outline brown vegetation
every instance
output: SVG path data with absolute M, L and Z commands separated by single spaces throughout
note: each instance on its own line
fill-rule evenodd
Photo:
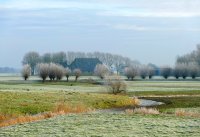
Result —
M 83 105 L 72 106 L 72 105 L 61 103 L 59 103 L 59 104 L 55 106 L 54 110 L 51 112 L 47 112 L 35 115 L 30 115 L 20 116 L 16 118 L 14 117 L 8 117 L 5 115 L 0 115 L 0 121 L 3 121 L 0 123 L 0 127 L 3 127 L 12 125 L 25 123 L 37 121 L 54 117 L 60 115 L 62 115 L 72 113 L 81 113 L 90 111 L 92 110 Z

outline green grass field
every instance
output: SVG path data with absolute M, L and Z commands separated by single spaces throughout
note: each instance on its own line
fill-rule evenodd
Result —
M 136 96 L 147 99 L 164 102 L 166 104 L 156 108 L 163 114 L 157 115 L 120 114 L 108 113 L 95 113 L 91 112 L 83 114 L 75 114 L 65 115 L 31 123 L 21 124 L 0 128 L 0 136 L 110 136 L 179 136 L 200 136 L 200 117 L 192 117 L 188 116 L 184 117 L 178 117 L 174 114 L 177 109 L 183 109 L 190 112 L 200 113 L 200 82 L 196 81 L 149 81 L 126 81 L 127 85 L 127 95 L 113 95 L 108 93 L 108 87 L 96 83 L 97 78 L 92 76 L 85 76 L 80 78 L 79 82 L 73 82 L 73 76 L 68 84 L 65 79 L 60 82 L 48 82 L 42 83 L 37 77 L 33 77 L 28 81 L 23 81 L 19 76 L 0 76 L 0 114 L 5 115 L 12 116 L 12 118 L 23 115 L 32 115 L 53 110 L 58 103 L 63 102 L 72 106 L 83 105 L 88 108 L 94 109 L 117 108 L 126 107 L 132 105 L 131 99 L 130 97 Z

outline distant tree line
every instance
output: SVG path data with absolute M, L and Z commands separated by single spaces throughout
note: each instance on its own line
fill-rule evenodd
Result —
M 160 74 L 158 75 L 157 76 L 162 76 L 164 79 L 168 79 L 169 77 L 173 77 L 177 79 L 182 78 L 182 79 L 186 79 L 188 77 L 192 77 L 190 78 L 194 79 L 200 76 L 200 69 L 199 65 L 198 65 L 194 63 L 187 64 L 183 63 L 180 63 L 176 64 L 174 68 L 173 68 L 169 66 L 163 66 L 159 68 Z M 145 78 L 152 79 L 153 76 L 156 76 L 156 73 L 155 67 L 154 69 L 153 67 L 146 65 L 142 65 L 138 67 L 131 66 L 126 68 L 125 67 L 124 74 L 129 80 L 133 80 L 136 76 L 140 76 L 143 79 L 147 79 Z
M 5 67 L 0 67 L 0 73 L 18 73 L 20 71 L 16 69 L 15 68 Z
M 118 74 L 122 74 L 126 76 L 129 80 L 133 80 L 137 76 L 141 77 L 141 79 L 151 79 L 155 76 L 161 76 L 165 79 L 168 79 L 170 77 L 186 79 L 188 77 L 194 79 L 200 76 L 200 45 L 197 45 L 197 49 L 190 53 L 182 56 L 179 56 L 174 67 L 166 66 L 157 67 L 157 66 L 153 64 L 143 65 L 136 61 L 132 61 L 131 59 L 119 55 L 115 55 L 107 53 L 93 52 L 94 53 L 72 52 L 63 53 L 65 52 L 51 53 L 46 53 L 41 56 L 36 52 L 30 52 L 25 55 L 23 61 L 24 67 L 22 71 L 22 74 L 25 80 L 29 75 L 29 71 L 33 75 L 36 71 L 40 77 L 45 81 L 48 76 L 50 80 L 61 80 L 65 75 L 68 82 L 68 78 L 72 75 L 76 76 L 75 77 L 76 82 L 82 72 L 79 68 L 72 70 L 69 68 L 69 64 L 70 64 L 77 58 L 97 58 L 104 64 L 97 64 L 94 70 L 94 75 L 98 76 L 101 79 L 105 79 L 106 76 L 112 73 L 115 69 Z
M 36 52 L 30 52 L 26 54 L 25 55 L 22 62 L 23 64 L 24 65 L 29 64 L 31 68 L 31 75 L 34 75 L 36 71 L 36 68 L 37 64 L 42 63 L 53 63 L 58 64 L 66 68 L 77 58 L 97 58 L 110 69 L 113 69 L 117 71 L 117 73 L 118 73 L 122 72 L 125 67 L 135 64 L 140 64 L 139 62 L 135 61 L 132 60 L 127 57 L 119 56 L 121 55 L 116 55 L 108 53 L 95 52 L 91 53 L 77 52 L 70 52 L 64 53 L 66 52 L 50 53 L 46 53 L 42 55 L 38 55 L 40 54 Z

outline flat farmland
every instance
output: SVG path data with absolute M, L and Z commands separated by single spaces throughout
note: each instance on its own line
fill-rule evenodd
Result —
M 3 127 L 0 128 L 0 136 L 64 136 L 99 136 L 106 137 L 115 136 L 119 137 L 124 136 L 173 136 L 188 136 L 195 137 L 200 135 L 200 85 L 199 81 L 182 81 L 168 80 L 170 81 L 145 80 L 125 81 L 127 88 L 127 93 L 120 95 L 113 95 L 109 93 L 107 86 L 102 84 L 102 83 L 97 77 L 91 76 L 82 76 L 78 82 L 74 82 L 74 77 L 70 77 L 70 82 L 66 82 L 66 78 L 58 82 L 53 82 L 47 81 L 43 83 L 38 77 L 33 77 L 27 81 L 23 81 L 20 76 L 0 76 L 0 111 L 2 116 L 7 116 L 7 120 L 17 118 L 18 116 L 35 115 L 41 114 L 45 112 L 53 111 L 58 103 L 64 103 L 73 107 L 81 106 L 84 109 L 90 109 L 90 111 L 79 113 L 71 113 L 59 115 L 46 119 L 29 122 L 25 122 Z M 112 111 L 97 111 L 100 109 L 106 109 L 121 108 L 133 105 L 133 109 L 136 107 L 131 100 L 133 96 L 138 98 L 152 100 L 165 103 L 164 105 L 152 107 L 161 112 L 157 115 L 151 114 L 142 114 L 128 113 L 125 111 L 118 111 L 121 113 L 116 113 Z M 183 111 L 183 116 L 177 116 L 176 111 Z M 0 122 L 6 122 L 0 119 Z

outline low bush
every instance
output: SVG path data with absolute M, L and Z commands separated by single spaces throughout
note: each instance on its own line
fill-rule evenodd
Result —
M 183 117 L 187 116 L 185 117 L 200 117 L 200 113 L 194 112 L 189 112 L 182 109 L 179 109 L 175 111 L 175 116 Z
M 122 93 L 126 93 L 126 90 L 127 86 L 125 82 L 119 77 L 121 76 L 109 76 L 106 81 L 107 81 L 107 84 L 109 92 L 113 93 L 114 94 Z
M 143 115 L 150 114 L 157 115 L 161 113 L 155 108 L 149 108 L 141 107 L 143 108 L 138 108 L 134 109 L 134 113 L 139 114 L 145 114 Z

